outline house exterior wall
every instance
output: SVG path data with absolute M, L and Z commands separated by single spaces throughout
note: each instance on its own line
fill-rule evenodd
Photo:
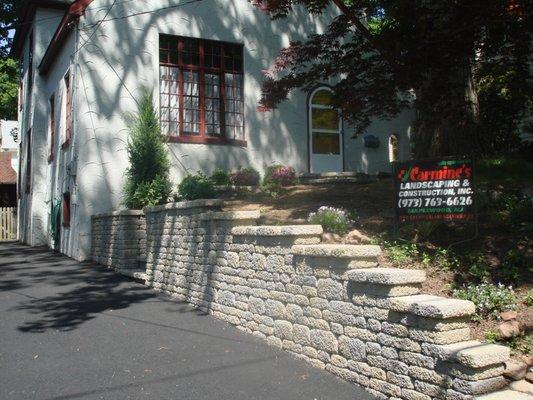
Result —
M 29 80 L 28 72 L 29 36 L 26 40 L 25 48 L 23 52 L 23 82 L 25 95 L 22 101 L 23 106 L 19 113 L 21 144 L 21 181 L 19 207 L 19 229 L 21 241 L 34 246 L 39 245 L 52 245 L 50 230 L 50 216 L 52 201 L 59 191 L 59 183 L 65 182 L 64 163 L 74 155 L 68 150 L 59 152 L 59 144 L 56 139 L 55 160 L 48 162 L 50 151 L 50 133 L 49 128 L 50 108 L 49 99 L 52 93 L 59 92 L 56 96 L 56 130 L 58 137 L 63 128 L 62 115 L 65 111 L 59 105 L 63 95 L 61 86 L 63 74 L 70 64 L 70 55 L 74 52 L 75 42 L 75 35 L 71 36 L 65 46 L 63 51 L 54 64 L 54 69 L 46 76 L 39 75 L 38 66 L 44 54 L 63 15 L 63 11 L 40 8 L 36 12 L 34 19 L 40 21 L 33 26 L 34 37 L 33 64 L 33 88 L 31 94 L 26 94 Z M 31 128 L 31 157 L 30 192 L 26 194 L 26 171 L 28 167 L 27 146 L 30 141 L 29 134 Z M 65 245 L 61 245 L 61 250 L 70 255 Z M 69 238 L 65 233 L 64 237 Z
M 114 3 L 110 0 L 93 0 L 64 44 L 46 77 L 36 74 L 34 102 L 30 107 L 34 114 L 23 118 L 23 132 L 25 123 L 33 123 L 33 145 L 34 184 L 31 196 L 22 196 L 21 201 L 25 216 L 21 220 L 22 236 L 27 243 L 52 245 L 49 229 L 51 206 L 66 191 L 71 192 L 71 223 L 69 228 L 61 227 L 60 251 L 81 261 L 90 257 L 91 215 L 105 213 L 122 208 L 122 191 L 128 163 L 126 149 L 128 133 L 125 115 L 136 110 L 136 101 L 143 86 L 153 89 L 156 106 L 159 100 L 159 34 L 168 34 L 238 43 L 244 44 L 245 146 L 168 143 L 172 165 L 171 177 L 176 184 L 188 172 L 202 171 L 209 174 L 216 168 L 231 170 L 250 165 L 262 172 L 271 164 L 277 162 L 292 166 L 299 172 L 309 172 L 308 125 L 308 95 L 302 91 L 296 91 L 276 110 L 266 113 L 257 112 L 264 70 L 270 66 L 280 49 L 288 45 L 290 40 L 304 39 L 316 26 L 316 32 L 323 32 L 331 18 L 310 16 L 303 8 L 296 8 L 288 19 L 274 22 L 246 0 L 198 2 L 185 2 L 169 7 L 168 1 L 160 0 Z M 406 143 L 410 118 L 407 113 L 392 121 L 375 123 L 367 131 L 382 138 L 380 149 L 367 149 L 362 144 L 362 136 L 352 139 L 353 129 L 344 128 L 344 170 L 364 172 L 388 171 L 388 135 L 395 132 L 401 137 L 400 144 Z M 60 148 L 64 131 L 64 76 L 70 67 L 73 90 L 73 139 L 66 149 Z M 38 66 L 59 21 L 53 18 L 49 23 L 36 25 L 34 69 Z M 56 97 L 56 146 L 54 160 L 48 164 L 49 146 L 49 99 L 53 92 Z M 59 17 L 62 12 L 39 9 L 36 20 L 56 12 Z M 408 151 L 399 152 L 404 159 Z

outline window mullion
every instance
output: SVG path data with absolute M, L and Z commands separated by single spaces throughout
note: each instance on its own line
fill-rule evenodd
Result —
M 199 103 L 200 111 L 200 136 L 205 138 L 206 134 L 206 126 L 205 119 L 206 121 L 205 94 L 205 70 L 204 55 L 205 57 L 204 48 L 204 41 L 199 41 L 199 55 L 200 59 L 199 78 L 199 83 L 200 105 Z
M 220 94 L 220 128 L 221 132 L 220 133 L 221 137 L 226 137 L 226 127 L 225 104 L 225 97 L 226 99 L 225 90 L 225 62 L 224 64 L 225 56 L 225 50 L 223 44 L 219 44 L 220 46 L 220 55 L 221 59 L 220 66 L 220 86 L 219 90 Z
M 179 38 L 178 45 L 178 112 L 178 132 L 179 136 L 183 136 L 184 117 L 184 113 L 183 109 L 184 105 L 184 89 L 183 66 L 183 40 Z

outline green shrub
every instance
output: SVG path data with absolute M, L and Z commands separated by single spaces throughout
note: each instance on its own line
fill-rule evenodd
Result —
M 467 271 L 471 278 L 475 281 L 480 282 L 484 282 L 489 281 L 492 275 L 492 269 L 488 263 L 484 254 L 479 252 L 475 252 L 466 257 L 464 262 L 468 267 Z
M 517 297 L 511 286 L 507 287 L 502 284 L 495 285 L 488 283 L 473 285 L 469 285 L 453 291 L 453 296 L 460 299 L 472 301 L 476 306 L 476 312 L 472 319 L 477 320 L 489 317 L 494 319 L 498 318 L 500 313 L 506 311 L 515 310 L 517 306 Z
M 293 167 L 285 166 L 279 164 L 275 164 L 267 168 L 263 182 L 265 186 L 271 185 L 280 186 L 289 186 L 297 184 L 297 180 L 296 172 Z
M 216 168 L 210 178 L 214 185 L 221 186 L 226 186 L 230 184 L 230 178 L 228 173 L 224 170 L 220 168 Z
M 131 195 L 130 200 L 130 204 L 133 204 L 145 206 L 152 206 L 166 203 L 171 195 L 171 189 L 166 178 L 157 176 L 150 182 L 143 182 L 138 185 L 136 190 Z
M 178 193 L 180 197 L 186 200 L 205 199 L 214 198 L 216 194 L 214 187 L 213 182 L 204 175 L 199 173 L 195 175 L 188 175 L 182 180 L 178 186 Z
M 322 206 L 314 213 L 310 213 L 308 217 L 308 222 L 323 226 L 324 231 L 339 234 L 344 234 L 348 232 L 350 227 L 353 225 L 353 221 L 347 211 L 341 208 Z
M 260 176 L 259 172 L 252 167 L 248 167 L 246 168 L 242 168 L 230 174 L 230 180 L 233 185 L 238 186 L 257 186 L 260 181 Z
M 386 253 L 389 259 L 394 266 L 400 266 L 412 263 L 416 260 L 419 255 L 419 251 L 417 245 L 413 243 L 384 242 L 383 245 Z M 430 260 L 428 256 L 423 257 L 423 262 L 428 263 Z
M 512 249 L 507 252 L 502 263 L 500 271 L 501 271 L 500 275 L 502 280 L 507 283 L 518 283 L 522 277 L 526 277 L 528 273 L 531 274 L 533 266 L 528 265 L 524 252 L 516 249 Z
M 127 115 L 130 133 L 127 145 L 127 151 L 130 165 L 126 172 L 126 182 L 124 190 L 124 204 L 131 209 L 138 209 L 148 205 L 162 204 L 168 201 L 172 191 L 169 176 L 170 163 L 159 123 L 159 118 L 153 104 L 152 93 L 143 87 L 141 99 L 138 104 L 138 109 L 136 113 Z

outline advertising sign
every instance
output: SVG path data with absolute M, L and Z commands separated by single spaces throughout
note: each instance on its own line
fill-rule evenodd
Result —
M 470 158 L 452 158 L 398 162 L 393 163 L 393 170 L 395 205 L 397 220 L 401 222 L 443 220 L 473 220 L 475 216 L 473 175 L 473 164 Z

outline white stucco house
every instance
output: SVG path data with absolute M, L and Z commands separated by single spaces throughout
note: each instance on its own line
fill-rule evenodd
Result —
M 412 116 L 409 110 L 392 121 L 375 121 L 366 134 L 379 138 L 380 146 L 376 148 L 365 147 L 364 135 L 353 138 L 353 129 L 345 125 L 337 112 L 327 105 L 328 83 L 319 83 L 311 93 L 297 91 L 275 111 L 264 113 L 256 111 L 264 73 L 280 50 L 292 40 L 304 39 L 307 35 L 324 30 L 332 18 L 312 16 L 298 7 L 287 20 L 273 21 L 246 0 L 27 0 L 23 8 L 12 51 L 21 61 L 19 126 L 21 147 L 19 196 L 20 210 L 20 239 L 31 245 L 54 245 L 62 252 L 78 260 L 90 257 L 90 215 L 121 208 L 124 173 L 128 165 L 126 147 L 128 133 L 124 115 L 136 110 L 136 100 L 143 86 L 153 90 L 172 161 L 172 177 L 176 183 L 188 172 L 202 171 L 208 174 L 217 167 L 234 170 L 241 166 L 252 166 L 262 172 L 274 161 L 292 166 L 299 172 L 352 171 L 371 173 L 390 170 L 390 157 L 407 158 L 409 153 L 408 137 Z M 389 149 L 390 137 L 399 144 L 397 152 Z M 58 240 L 52 242 L 52 228 Z

